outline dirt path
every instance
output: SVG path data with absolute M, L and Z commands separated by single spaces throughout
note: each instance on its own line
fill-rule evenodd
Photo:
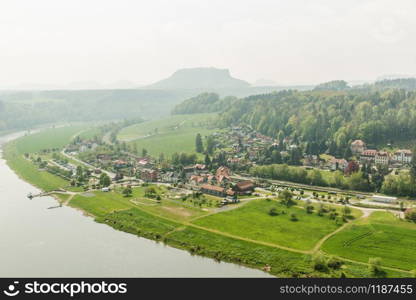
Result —
M 72 193 L 71 195 L 70 193 L 70 197 L 62 204 L 68 206 L 69 203 L 74 197 L 77 193 Z

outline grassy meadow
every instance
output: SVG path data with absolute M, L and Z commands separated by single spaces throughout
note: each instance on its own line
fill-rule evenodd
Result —
M 69 126 L 47 129 L 37 133 L 25 136 L 16 140 L 16 149 L 18 154 L 31 153 L 37 152 L 42 149 L 61 148 L 68 144 L 72 138 L 78 133 L 85 129 L 85 126 L 79 125 L 74 126 Z
M 152 155 L 156 156 L 162 153 L 169 156 L 176 152 L 182 152 L 191 153 L 195 152 L 195 138 L 198 132 L 203 138 L 214 131 L 207 126 L 216 118 L 216 114 L 196 114 L 194 115 L 176 115 L 165 119 L 140 123 L 122 129 L 117 138 L 122 141 L 127 141 L 131 143 L 135 143 L 139 150 L 145 148 Z
M 383 266 L 393 267 L 408 270 L 416 269 L 416 224 L 398 220 L 392 213 L 386 212 L 374 212 L 370 217 L 360 220 L 328 239 L 323 245 L 323 250 L 327 253 L 354 260 L 364 262 L 368 262 L 369 258 L 376 257 L 380 257 Z
M 200 226 L 226 232 L 237 236 L 297 249 L 302 250 L 311 250 L 317 242 L 326 235 L 336 230 L 340 225 L 326 215 L 322 216 L 318 216 L 316 212 L 308 214 L 305 209 L 295 206 L 287 207 L 274 200 L 266 199 L 253 200 L 239 208 L 198 219 L 194 223 Z M 271 216 L 269 212 L 271 208 L 276 208 L 280 215 Z M 291 219 L 291 214 L 295 214 L 298 220 L 293 222 Z
M 137 208 L 160 217 L 178 221 L 184 221 L 207 214 L 208 212 L 195 207 L 185 206 L 175 201 L 168 199 L 164 196 L 167 191 L 165 187 L 161 186 L 154 186 L 158 194 L 161 195 L 162 199 L 160 203 L 153 199 L 144 197 L 146 187 L 133 188 L 133 192 L 132 196 L 128 197 L 123 196 L 120 189 L 116 191 L 106 192 L 96 191 L 92 191 L 76 195 L 70 202 L 69 204 L 74 207 L 79 208 L 95 216 L 104 216 L 112 212 L 133 208 Z

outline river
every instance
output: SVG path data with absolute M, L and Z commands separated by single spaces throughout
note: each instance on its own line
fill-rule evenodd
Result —
M 227 263 L 218 263 L 212 259 L 190 255 L 188 252 L 169 247 L 159 243 L 115 230 L 108 226 L 94 222 L 92 218 L 83 216 L 80 211 L 67 207 L 48 209 L 58 204 L 53 197 L 43 197 L 30 200 L 25 196 L 30 192 L 38 192 L 36 188 L 22 180 L 7 166 L 6 162 L 2 159 L 0 151 L 0 277 L 268 277 L 269 275 L 261 271 Z M 21 135 L 21 133 L 4 136 L 0 136 L 0 148 L 4 143 Z

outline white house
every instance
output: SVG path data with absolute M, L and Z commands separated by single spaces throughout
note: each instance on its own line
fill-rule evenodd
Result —
M 407 164 L 411 163 L 412 159 L 412 151 L 407 149 L 401 149 L 403 150 L 398 150 L 395 152 L 393 157 L 394 161 L 395 161 L 402 164 Z
M 389 158 L 390 158 L 388 153 L 383 151 L 380 151 L 376 153 L 375 158 L 375 163 L 377 164 L 388 165 L 389 163 Z

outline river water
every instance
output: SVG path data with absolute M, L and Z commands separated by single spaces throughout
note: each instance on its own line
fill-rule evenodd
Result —
M 92 218 L 83 216 L 80 211 L 67 207 L 48 209 L 58 204 L 53 197 L 36 198 L 32 200 L 27 199 L 26 195 L 30 192 L 34 193 L 38 191 L 35 187 L 18 178 L 1 157 L 0 151 L 0 277 L 265 277 L 270 276 L 263 272 L 227 263 L 218 263 L 211 259 L 195 256 L 191 256 L 188 252 L 169 247 L 159 243 L 115 230 L 108 226 L 94 222 Z M 0 148 L 4 143 L 21 135 L 21 133 L 0 137 Z

